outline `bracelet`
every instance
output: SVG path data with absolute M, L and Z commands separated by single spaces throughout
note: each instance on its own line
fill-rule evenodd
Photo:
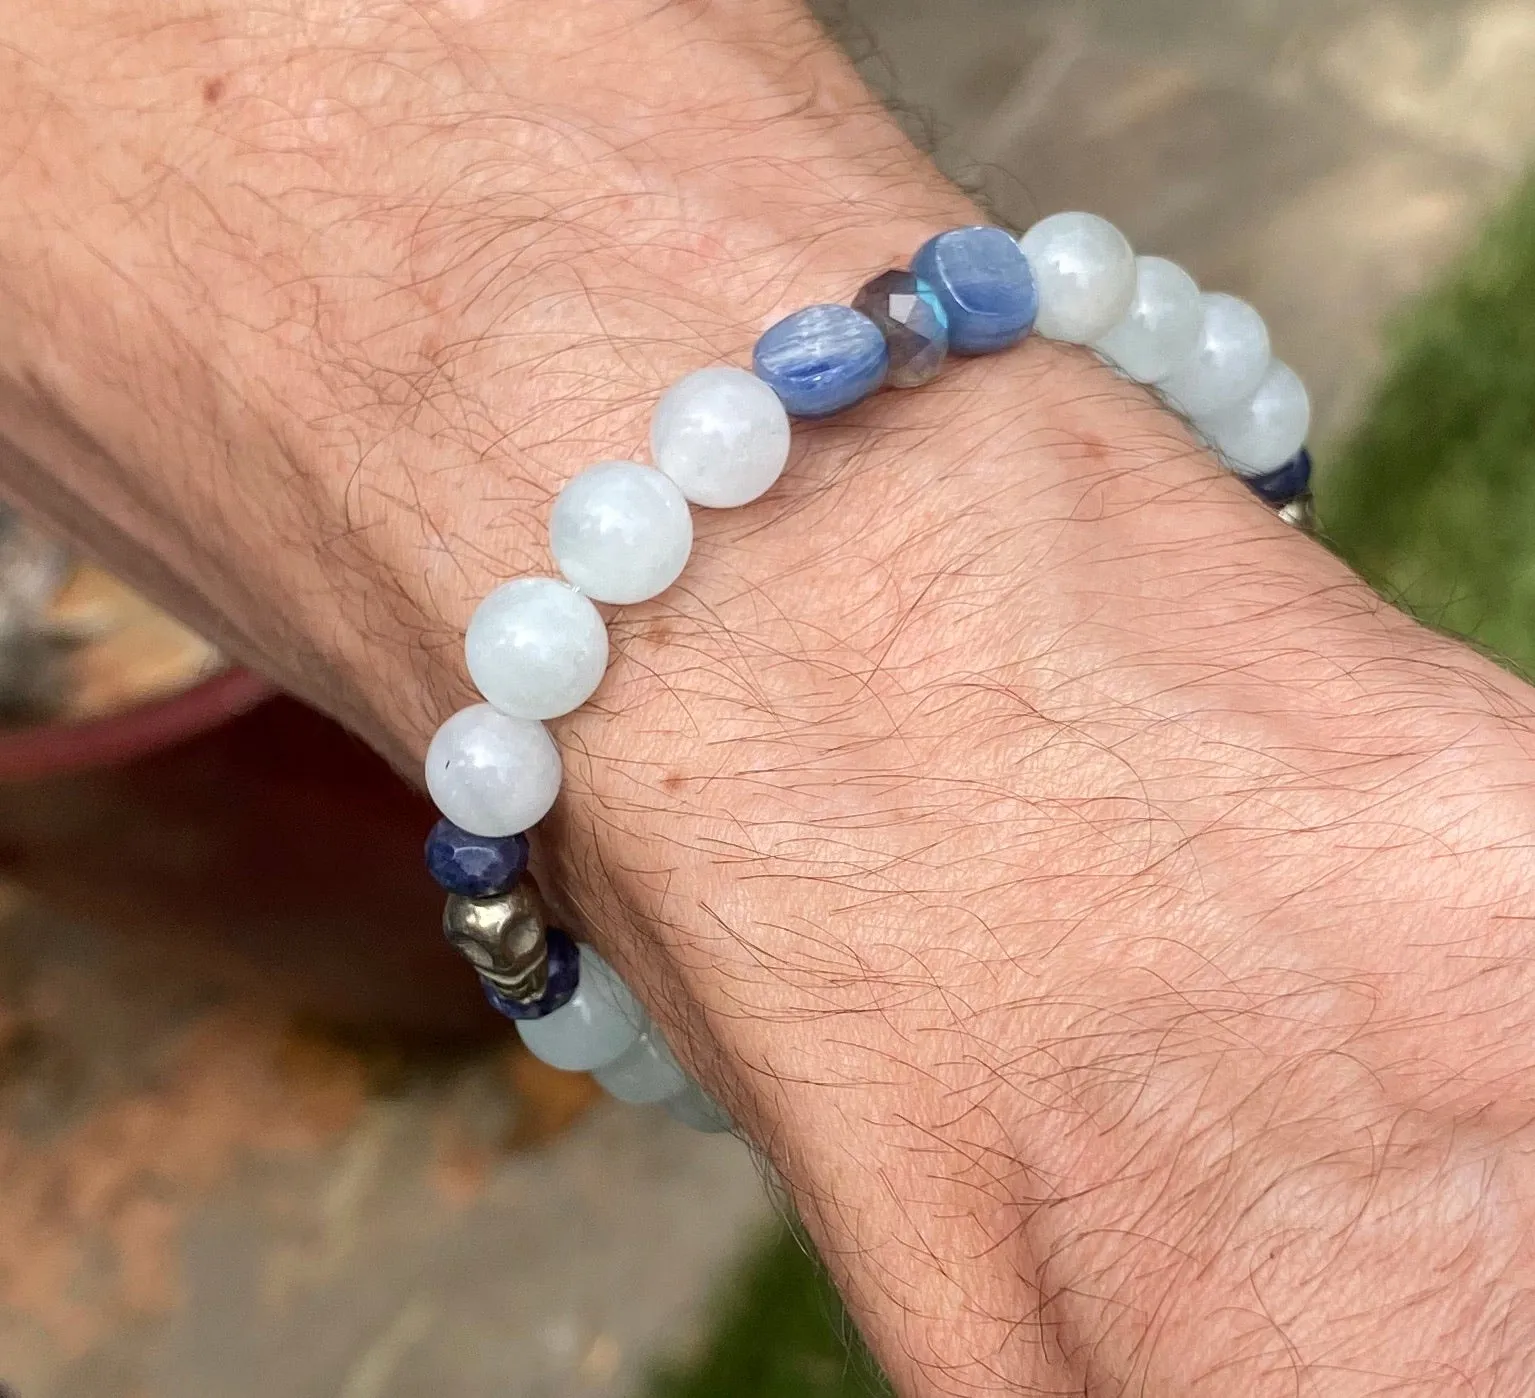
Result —
M 561 577 L 523 577 L 500 586 L 479 605 L 466 632 L 468 673 L 485 701 L 454 714 L 436 732 L 426 758 L 426 786 L 443 815 L 426 842 L 427 869 L 448 894 L 444 934 L 477 970 L 490 1005 L 514 1022 L 528 1049 L 554 1068 L 592 1072 L 609 1094 L 630 1103 L 663 1103 L 673 1116 L 705 1132 L 730 1129 L 727 1116 L 687 1075 L 631 991 L 597 952 L 550 925 L 528 870 L 528 830 L 552 809 L 562 777 L 561 758 L 544 722 L 577 710 L 599 687 L 610 656 L 606 626 L 594 603 L 630 605 L 664 593 L 682 573 L 694 541 L 690 507 L 735 508 L 762 497 L 786 469 L 792 420 L 830 418 L 886 386 L 910 389 L 933 380 L 949 355 L 976 356 L 1008 349 L 1030 334 L 1091 347 L 1123 375 L 1148 386 L 1195 427 L 1229 470 L 1293 525 L 1311 527 L 1310 397 L 1296 373 L 1272 356 L 1266 323 L 1250 305 L 1230 295 L 1204 294 L 1184 269 L 1158 257 L 1138 257 L 1115 226 L 1090 214 L 1068 213 L 1047 218 L 1019 238 L 998 227 L 957 228 L 928 240 L 907 269 L 886 271 L 863 286 L 850 306 L 819 305 L 793 313 L 764 332 L 753 351 L 753 371 L 717 366 L 688 374 L 662 396 L 649 426 L 653 466 L 615 459 L 584 469 L 559 492 L 550 519 L 550 547 Z

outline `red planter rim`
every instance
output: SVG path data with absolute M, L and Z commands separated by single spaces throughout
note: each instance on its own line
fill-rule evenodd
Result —
M 266 700 L 276 692 L 266 681 L 244 669 L 231 668 L 176 694 L 149 701 L 117 713 L 83 723 L 50 725 L 0 732 L 0 782 L 19 782 L 123 763 L 205 732 Z

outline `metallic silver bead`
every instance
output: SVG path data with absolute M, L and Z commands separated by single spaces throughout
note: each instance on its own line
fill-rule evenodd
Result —
M 546 991 L 548 978 L 547 925 L 536 887 L 526 879 L 504 895 L 479 900 L 451 894 L 444 910 L 443 927 L 446 938 L 476 969 L 482 978 L 508 999 L 523 1002 L 538 1000 Z
M 1315 534 L 1317 527 L 1317 520 L 1313 494 L 1308 491 L 1278 508 L 1279 517 L 1286 523 L 1307 534 Z

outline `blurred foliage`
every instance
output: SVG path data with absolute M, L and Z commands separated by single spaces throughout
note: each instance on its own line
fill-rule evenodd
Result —
M 876 1398 L 889 1392 L 819 1264 L 798 1236 L 785 1229 L 755 1255 L 719 1308 L 706 1349 L 687 1364 L 662 1371 L 651 1384 L 650 1398 L 843 1398 Z
M 1535 180 L 1510 200 L 1450 277 L 1401 316 L 1388 343 L 1388 371 L 1355 433 L 1324 461 L 1317 490 L 1320 516 L 1334 545 L 1379 589 L 1428 623 L 1471 637 L 1528 672 L 1535 672 Z

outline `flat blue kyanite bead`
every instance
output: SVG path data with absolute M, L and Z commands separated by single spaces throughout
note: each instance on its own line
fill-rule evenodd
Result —
M 471 898 L 497 897 L 515 885 L 527 868 L 529 851 L 528 839 L 522 834 L 497 838 L 472 834 L 443 818 L 433 828 L 426 842 L 425 859 L 430 876 L 447 892 Z
M 1279 506 L 1287 504 L 1306 492 L 1309 488 L 1313 470 L 1313 461 L 1308 449 L 1303 448 L 1296 456 L 1275 471 L 1252 477 L 1242 477 L 1250 489 L 1269 504 Z
M 506 998 L 494 986 L 482 980 L 482 987 L 491 1006 L 508 1019 L 522 1021 L 545 1018 L 569 1002 L 579 985 L 580 969 L 579 952 L 573 940 L 560 929 L 551 927 L 547 929 L 548 975 L 546 993 L 537 1001 L 523 1003 Z
M 927 241 L 912 260 L 911 271 L 934 289 L 948 316 L 949 351 L 963 355 L 978 355 L 1004 350 L 1021 341 L 1033 327 L 1039 311 L 1039 296 L 1033 272 L 1017 241 L 1002 228 L 978 226 L 950 230 Z
M 806 419 L 826 418 L 850 407 L 880 389 L 889 368 L 888 346 L 879 328 L 866 316 L 844 305 L 820 305 L 797 311 L 768 329 L 758 341 L 753 354 L 753 371 L 776 392 L 791 416 Z

